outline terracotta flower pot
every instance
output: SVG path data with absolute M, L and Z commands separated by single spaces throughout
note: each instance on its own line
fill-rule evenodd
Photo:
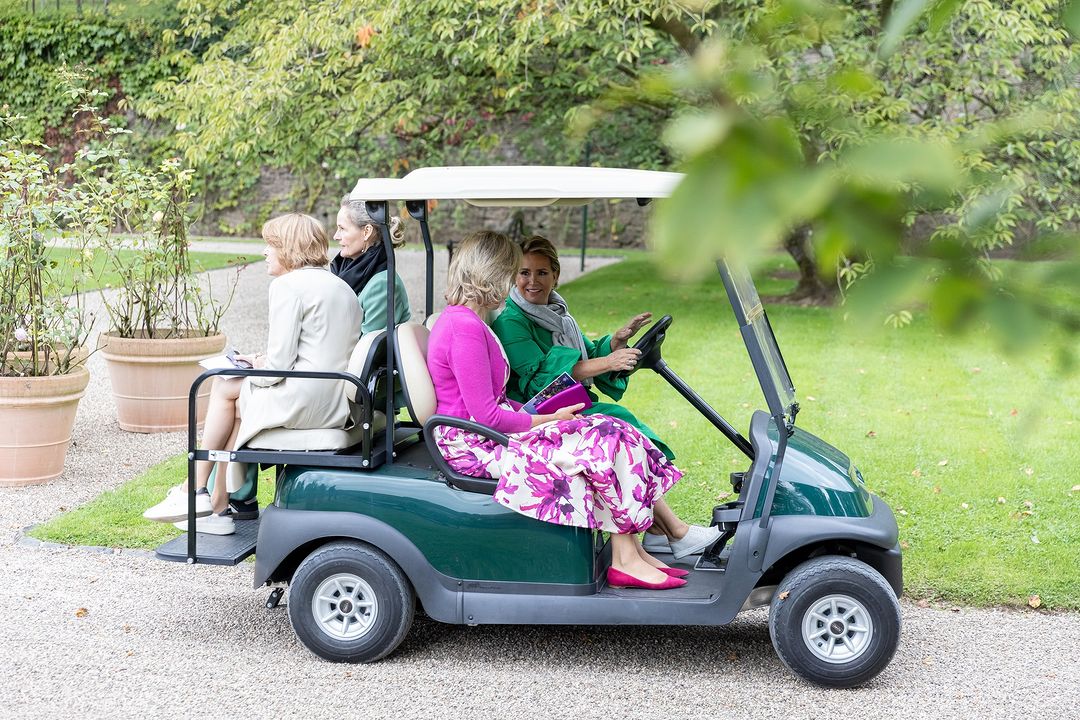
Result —
M 128 431 L 149 433 L 185 430 L 188 422 L 188 398 L 192 382 L 204 370 L 198 364 L 199 360 L 221 354 L 227 340 L 223 334 L 162 339 L 154 338 L 123 338 L 111 333 L 100 333 L 98 343 L 108 367 L 120 427 Z M 207 382 L 200 389 L 197 405 L 198 421 L 200 427 L 205 416 L 211 383 Z
M 80 366 L 66 374 L 41 377 L 0 377 L 0 487 L 23 486 L 44 483 L 57 477 L 62 473 L 67 449 L 70 443 L 78 403 L 91 377 L 86 368 Z

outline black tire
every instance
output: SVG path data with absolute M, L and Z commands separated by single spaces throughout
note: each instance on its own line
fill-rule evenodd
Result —
M 865 563 L 850 557 L 824 556 L 803 563 L 789 572 L 778 587 L 770 607 L 769 630 L 774 647 L 781 660 L 791 671 L 810 682 L 827 687 L 844 688 L 857 686 L 876 676 L 888 665 L 898 646 L 901 622 L 899 604 L 891 587 L 879 573 Z
M 415 597 L 410 583 L 396 563 L 374 547 L 354 542 L 336 542 L 318 548 L 301 563 L 293 577 L 289 592 L 288 612 L 294 632 L 306 647 L 321 658 L 335 662 L 365 663 L 377 661 L 392 652 L 406 636 L 414 616 Z M 323 619 L 316 618 L 316 609 Z

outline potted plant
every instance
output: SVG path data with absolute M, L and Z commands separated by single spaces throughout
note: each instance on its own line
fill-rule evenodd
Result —
M 84 346 L 90 328 L 79 291 L 86 259 L 81 243 L 85 238 L 85 227 L 80 227 L 78 193 L 65 187 L 42 154 L 16 139 L 0 139 L 0 486 L 21 486 L 46 482 L 62 474 L 78 404 L 89 381 Z M 69 262 L 58 263 L 48 243 L 65 225 L 74 231 L 74 247 L 61 251 L 70 254 Z M 6 118 L 0 118 L 0 129 L 10 124 Z
M 208 277 L 194 274 L 188 250 L 190 195 L 193 171 L 184 167 L 178 158 L 165 159 L 156 167 L 147 167 L 129 157 L 118 138 L 128 131 L 112 127 L 96 111 L 97 93 L 72 83 L 72 94 L 83 97 L 82 109 L 91 117 L 88 127 L 99 139 L 78 152 L 74 170 L 104 221 L 100 226 L 106 228 L 97 241 L 106 258 L 99 271 L 114 279 L 115 289 L 103 293 L 103 305 L 111 327 L 98 335 L 98 346 L 106 359 L 121 429 L 137 432 L 179 431 L 187 427 L 189 387 L 201 371 L 198 361 L 221 353 L 227 340 L 218 327 L 235 291 L 235 281 L 225 298 L 214 298 Z M 198 423 L 204 418 L 210 386 L 205 384 L 198 403 Z

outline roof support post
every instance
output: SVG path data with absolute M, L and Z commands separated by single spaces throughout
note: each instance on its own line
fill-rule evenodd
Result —
M 386 280 L 387 284 L 386 351 L 387 372 L 386 425 L 386 464 L 393 464 L 396 417 L 395 399 L 396 371 L 396 317 L 395 284 L 396 275 L 394 251 L 388 225 L 388 201 L 365 201 L 366 211 L 378 228 L 387 256 L 387 271 Z
M 410 215 L 419 222 L 425 249 L 426 268 L 425 301 L 425 320 L 433 314 L 433 281 L 434 273 L 433 248 L 428 221 L 428 200 L 411 200 L 406 202 L 406 207 Z

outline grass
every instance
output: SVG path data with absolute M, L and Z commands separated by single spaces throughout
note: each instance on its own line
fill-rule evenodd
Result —
M 258 254 L 242 255 L 231 255 L 218 253 L 192 252 L 190 257 L 193 269 L 197 272 L 219 269 L 233 265 L 250 263 L 262 260 L 262 256 Z M 100 273 L 108 259 L 104 253 L 95 253 L 94 262 L 95 270 L 87 280 L 80 284 L 80 290 L 85 291 L 114 286 L 121 282 L 117 272 L 111 271 Z M 49 254 L 57 263 L 54 271 L 61 287 L 70 287 L 75 267 L 70 259 L 76 257 L 77 250 L 56 247 L 49 249 Z M 121 250 L 119 256 L 121 261 L 136 255 L 135 251 Z
M 840 448 L 860 467 L 868 483 L 897 513 L 905 556 L 905 587 L 910 596 L 977 605 L 1022 605 L 1036 593 L 1046 608 L 1080 609 L 1080 582 L 1076 548 L 1080 546 L 1080 491 L 1073 491 L 1080 458 L 1080 418 L 1072 401 L 1080 395 L 1080 378 L 1059 376 L 1050 347 L 1016 358 L 1001 357 L 982 337 L 948 338 L 917 318 L 908 328 L 868 332 L 847 324 L 842 309 L 773 305 L 768 309 L 802 404 L 799 425 Z M 719 278 L 694 286 L 669 285 L 644 258 L 632 257 L 561 288 L 586 332 L 611 333 L 634 312 L 671 313 L 675 320 L 663 350 L 667 363 L 737 428 L 747 429 L 752 412 L 764 404 Z M 671 504 L 686 519 L 704 521 L 720 495 L 729 491 L 728 472 L 747 468 L 747 460 L 656 375 L 636 374 L 625 402 L 671 444 L 688 475 L 668 494 Z M 31 533 L 36 537 L 60 542 L 150 548 L 176 533 L 169 527 L 143 522 L 138 515 L 184 474 L 182 458 L 175 458 L 82 508 L 64 514 Z M 789 261 L 778 259 L 765 269 L 758 286 L 763 297 L 789 290 Z
M 186 453 L 182 453 L 153 467 L 135 479 L 111 491 L 106 491 L 86 505 L 60 515 L 47 523 L 33 529 L 29 534 L 38 539 L 65 544 L 144 549 L 150 550 L 177 536 L 180 532 L 170 524 L 144 521 L 141 516 L 143 511 L 163 499 L 168 489 L 176 485 L 186 477 L 187 469 Z M 259 500 L 262 505 L 269 504 L 273 498 L 273 470 L 267 470 L 260 475 Z
M 175 13 L 170 3 L 159 0 L 129 0 L 125 2 L 111 1 L 106 9 L 103 0 L 82 0 L 82 10 L 84 15 L 90 17 L 98 15 L 106 15 L 127 20 L 141 19 L 152 22 L 164 20 Z M 76 0 L 35 0 L 35 10 L 32 14 L 25 0 L 0 0 L 0 10 L 12 14 L 18 14 L 45 16 L 58 14 L 75 16 L 78 14 Z
M 845 323 L 842 309 L 771 305 L 770 316 L 802 404 L 799 425 L 840 448 L 860 467 L 868 482 L 897 512 L 905 555 L 905 583 L 910 595 L 981 605 L 1021 604 L 1037 593 L 1047 607 L 1080 609 L 1080 574 L 1078 566 L 1080 492 L 1074 490 L 1080 447 L 1076 442 L 1080 421 L 1074 401 L 1080 394 L 1080 377 L 1059 377 L 1051 347 L 1036 348 L 1025 357 L 1003 358 L 982 337 L 946 338 L 920 319 L 900 330 L 862 331 Z M 671 313 L 675 319 L 663 351 L 668 364 L 739 429 L 747 428 L 752 411 L 764 405 L 719 279 L 694 287 L 667 287 L 645 262 L 632 260 L 602 269 L 565 288 L 565 295 L 585 329 L 611 333 L 633 312 Z M 655 374 L 636 374 L 625 402 L 669 441 L 689 475 L 668 495 L 673 507 L 685 517 L 704 520 L 718 493 L 729 489 L 725 475 L 748 464 Z M 767 277 L 792 266 L 778 259 L 758 284 L 761 296 L 781 294 L 791 282 Z

